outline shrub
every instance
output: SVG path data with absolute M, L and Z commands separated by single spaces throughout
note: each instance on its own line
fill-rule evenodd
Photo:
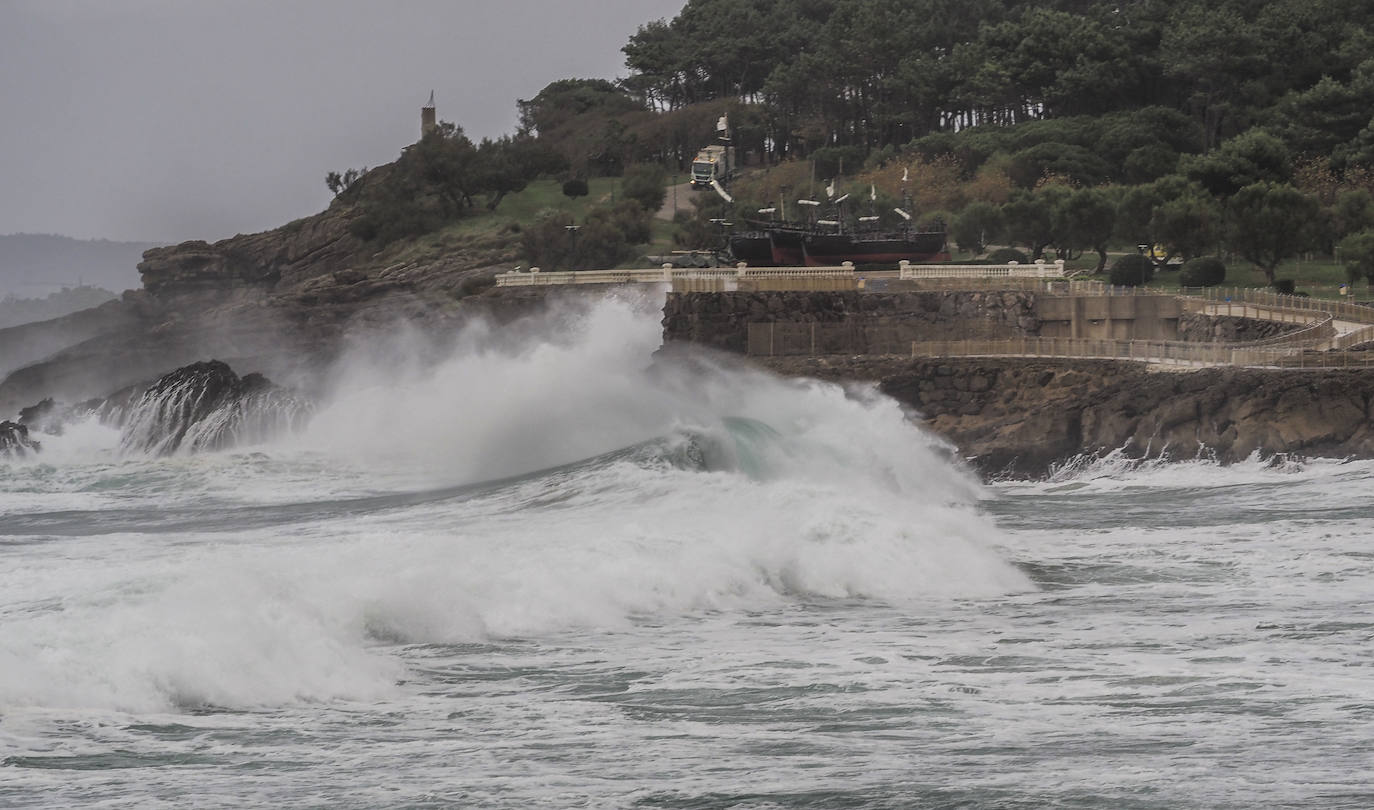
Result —
M 951 235 L 960 248 L 977 255 L 984 251 L 987 240 L 995 238 L 1001 226 L 1001 213 L 998 207 L 986 202 L 978 201 L 969 204 L 959 215 L 955 217 L 951 226 Z
M 916 225 L 919 230 L 924 231 L 941 231 L 946 230 L 948 224 L 952 218 L 948 212 L 939 210 L 934 210 L 921 215 L 916 220 Z
M 990 264 L 1007 264 L 1011 262 L 1016 262 L 1019 264 L 1029 264 L 1030 260 L 1026 253 L 1014 248 L 1005 247 L 992 251 L 987 258 Z
M 639 164 L 627 168 L 622 178 L 621 193 L 624 199 L 633 201 L 647 211 L 658 211 L 662 206 L 666 197 L 667 190 L 664 184 L 664 172 L 661 166 L 651 164 Z
M 609 269 L 633 257 L 633 246 L 651 240 L 651 215 L 634 201 L 622 199 L 613 206 L 597 207 L 588 212 L 582 224 L 574 226 L 573 216 L 564 211 L 544 212 L 520 234 L 524 256 L 532 266 L 537 266 L 546 271 L 563 270 Z
M 596 208 L 587 214 L 586 221 L 588 225 L 599 222 L 604 222 L 620 234 L 622 240 L 632 245 L 646 243 L 652 240 L 651 225 L 652 217 L 649 210 L 642 208 L 634 200 L 621 200 L 612 206 Z
M 562 193 L 569 198 L 574 198 L 588 195 L 589 189 L 587 181 L 581 178 L 574 178 L 563 183 L 562 188 Z
M 477 294 L 496 285 L 496 279 L 494 274 L 484 273 L 464 278 L 459 284 L 457 290 L 458 297 L 462 297 Z
M 1200 257 L 1186 261 L 1183 265 L 1179 277 L 1179 284 L 1184 287 L 1208 287 L 1218 285 L 1225 281 L 1226 266 L 1218 257 Z
M 1153 275 L 1153 264 L 1150 259 L 1143 255 L 1137 254 L 1128 254 L 1117 259 L 1112 265 L 1109 272 L 1110 283 L 1115 286 L 1140 286 L 1149 281 Z
M 1276 293 L 1291 295 L 1295 294 L 1295 280 L 1291 279 L 1275 279 L 1273 286 Z
M 1339 244 L 1339 252 L 1346 269 L 1347 280 L 1353 282 L 1360 278 L 1368 280 L 1374 279 L 1374 230 L 1364 230 L 1345 237 Z

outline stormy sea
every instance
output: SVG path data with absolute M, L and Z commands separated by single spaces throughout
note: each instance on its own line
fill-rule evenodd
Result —
M 1237 465 L 1088 458 L 1041 481 L 980 483 L 957 453 L 876 390 L 773 377 L 706 358 L 656 358 L 661 332 L 654 308 L 609 300 L 524 330 L 469 329 L 441 350 L 412 334 L 353 352 L 296 429 L 247 432 L 231 447 L 160 452 L 157 420 L 135 403 L 120 429 L 93 416 L 39 436 L 43 452 L 0 461 L 0 807 L 941 808 L 1369 808 L 1374 795 L 1374 463 L 1259 459 Z

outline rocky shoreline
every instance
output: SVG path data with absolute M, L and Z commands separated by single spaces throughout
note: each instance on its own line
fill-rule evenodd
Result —
M 1082 455 L 1118 451 L 1134 457 L 1209 458 L 1231 463 L 1257 454 L 1374 458 L 1374 376 L 1360 371 L 1289 371 L 1219 368 L 1161 372 L 1133 362 L 979 358 L 940 360 L 874 354 L 743 358 L 749 325 L 762 320 L 784 324 L 872 322 L 900 332 L 904 340 L 939 338 L 953 327 L 994 337 L 1036 335 L 1035 297 L 1022 292 L 670 294 L 663 315 L 665 345 L 717 351 L 783 375 L 872 384 L 912 409 L 930 429 L 950 440 L 983 476 L 1040 477 Z M 236 369 L 261 373 L 310 398 L 313 379 L 350 345 L 403 325 L 439 340 L 479 317 L 497 326 L 544 313 L 559 297 L 601 297 L 607 288 L 503 288 L 490 286 L 490 275 L 511 258 L 499 240 L 470 246 L 468 253 L 387 263 L 392 257 L 368 254 L 347 232 L 342 217 L 327 214 L 267 233 L 151 250 L 140 266 L 146 288 L 97 308 L 52 321 L 0 330 L 0 418 L 46 398 L 75 403 L 155 381 L 172 370 L 216 356 Z M 1184 340 L 1258 339 L 1294 327 L 1267 322 L 1191 315 L 1178 324 Z M 28 441 L 19 421 L 6 429 L 11 453 Z
M 828 357 L 752 358 L 756 364 L 781 375 L 873 384 L 912 410 L 925 425 L 951 442 L 984 477 L 1041 478 L 1079 457 L 1118 451 L 1129 457 L 1187 460 L 1203 457 L 1230 464 L 1255 456 L 1374 458 L 1374 376 L 1360 370 L 1286 371 L 1237 368 L 1205 368 L 1182 371 L 1158 371 L 1138 362 L 1015 358 L 929 358 L 832 356 Z

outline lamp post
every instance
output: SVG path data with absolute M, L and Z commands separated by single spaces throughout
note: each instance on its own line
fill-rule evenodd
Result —
M 578 269 L 574 266 L 577 262 L 576 249 L 576 232 L 582 226 L 574 225 L 565 226 L 570 238 L 569 259 L 569 263 L 572 269 Z

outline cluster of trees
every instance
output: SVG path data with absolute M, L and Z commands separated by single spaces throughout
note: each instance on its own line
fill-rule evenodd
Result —
M 454 123 L 442 122 L 405 150 L 397 161 L 374 170 L 329 172 L 325 182 L 342 204 L 354 206 L 356 212 L 349 229 L 361 239 L 386 244 L 399 239 L 433 231 L 472 212 L 480 203 L 487 211 L 495 210 L 506 195 L 523 190 L 530 180 L 567 167 L 561 155 L 527 134 L 485 140 L 475 145 Z
M 1252 262 L 1273 279 L 1279 261 L 1303 250 L 1338 251 L 1357 273 L 1374 272 L 1374 88 L 1374 5 L 1353 0 L 897 0 L 688 0 L 675 18 L 644 24 L 623 48 L 630 74 L 625 80 L 561 79 L 519 104 L 520 128 L 516 136 L 474 144 L 451 124 L 441 125 L 385 168 L 330 174 L 326 181 L 342 203 L 357 206 L 354 233 L 382 243 L 434 229 L 483 205 L 491 209 L 534 177 L 549 173 L 576 193 L 589 177 L 626 175 L 620 199 L 575 224 L 565 212 L 551 212 L 522 233 L 530 262 L 549 269 L 614 265 L 644 236 L 668 171 L 682 171 L 727 114 L 738 153 L 770 167 L 767 174 L 736 186 L 734 209 L 709 196 L 680 231 L 687 247 L 718 239 L 720 229 L 708 221 L 808 195 L 840 175 L 854 198 L 890 220 L 892 207 L 909 205 L 926 224 L 944 221 L 957 245 L 978 254 L 990 244 L 1021 244 L 1033 258 L 1095 251 L 1104 270 L 1108 245 L 1158 245 L 1160 265 L 1225 252 Z
M 1221 252 L 1238 256 L 1262 270 L 1271 284 L 1281 261 L 1307 251 L 1332 252 L 1339 243 L 1374 227 L 1374 198 L 1368 185 L 1343 183 L 1325 198 L 1317 189 L 1309 188 L 1287 160 L 1265 163 L 1250 158 L 1287 156 L 1278 141 L 1257 131 L 1226 142 L 1220 150 L 1184 163 L 1181 171 L 1144 184 L 1077 187 L 1061 179 L 1014 191 L 1004 204 L 972 203 L 954 217 L 951 236 L 961 248 L 978 252 L 988 240 L 1002 239 L 1028 247 L 1035 258 L 1052 249 L 1061 257 L 1085 250 L 1098 252 L 1098 272 L 1105 268 L 1108 244 L 1144 244 L 1160 267 Z
M 623 49 L 631 72 L 623 90 L 652 109 L 675 110 L 723 98 L 761 104 L 768 142 L 779 155 L 839 144 L 878 148 L 944 130 L 1157 107 L 1182 111 L 1191 121 L 1195 149 L 1205 151 L 1259 123 L 1274 125 L 1298 152 L 1330 154 L 1338 161 L 1371 157 L 1374 64 L 1370 47 L 1374 7 L 1357 0 L 1124 0 L 1112 3 L 1046 0 L 690 0 L 676 17 L 643 25 Z
M 536 135 L 582 171 L 614 174 L 635 161 L 682 167 L 713 137 L 716 117 L 729 113 L 738 149 L 772 163 L 806 156 L 813 180 L 770 169 L 771 178 L 736 189 L 741 204 L 731 211 L 711 199 L 683 230 L 684 245 L 719 238 L 704 222 L 816 191 L 814 177 L 846 176 L 877 192 L 876 210 L 885 214 L 904 195 L 894 179 L 897 166 L 923 174 L 912 182 L 917 212 L 949 223 L 954 240 L 977 253 L 990 241 L 1023 244 L 1033 256 L 1095 251 L 1104 270 L 1108 244 L 1148 244 L 1162 248 L 1161 265 L 1225 250 L 1257 265 L 1272 280 L 1280 260 L 1314 248 L 1357 256 L 1374 214 L 1368 207 L 1374 146 L 1374 6 L 1349 0 L 1127 0 L 1117 3 L 1038 0 L 689 0 L 677 16 L 643 25 L 623 49 L 632 75 L 618 83 L 565 79 L 520 104 L 523 132 Z

